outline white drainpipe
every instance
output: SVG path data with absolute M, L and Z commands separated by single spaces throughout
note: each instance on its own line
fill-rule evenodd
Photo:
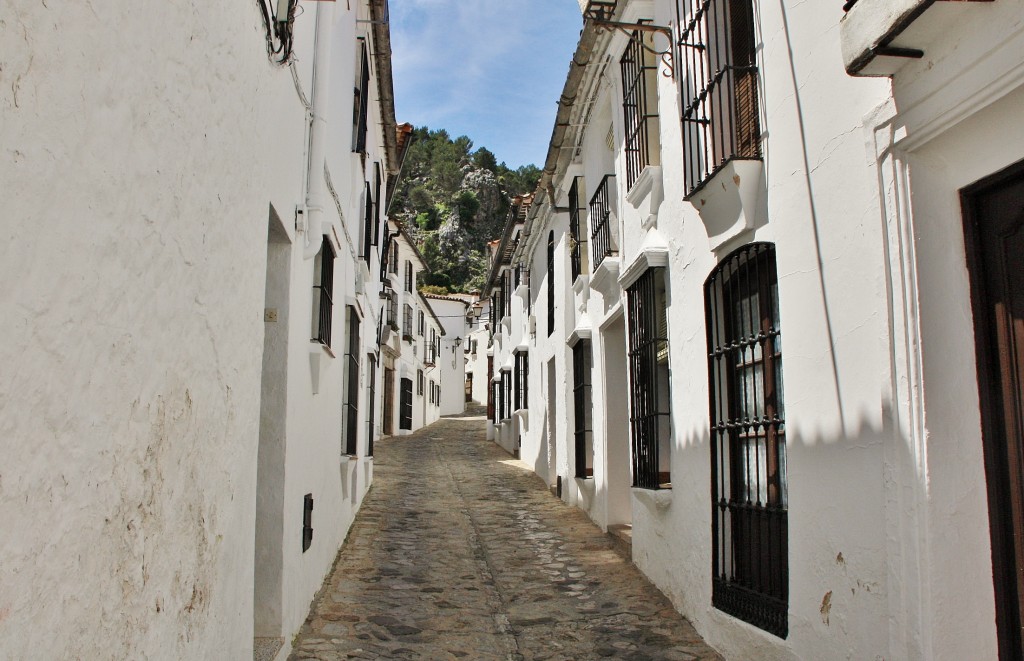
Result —
M 333 24 L 334 3 L 317 2 L 313 68 L 313 79 L 310 116 L 309 151 L 307 167 L 306 214 L 306 233 L 303 257 L 308 260 L 316 256 L 320 250 L 324 231 L 323 217 L 326 192 L 324 178 L 327 128 L 326 121 L 328 108 L 331 53 L 331 28 Z

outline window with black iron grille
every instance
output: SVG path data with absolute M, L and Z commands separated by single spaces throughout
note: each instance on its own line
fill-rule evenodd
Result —
M 496 415 L 495 412 L 495 405 L 493 381 L 493 356 L 487 356 L 487 371 L 486 375 L 490 386 L 487 390 L 488 395 L 487 408 L 488 419 L 494 420 Z
M 494 297 L 494 307 L 493 305 L 495 322 L 500 323 L 506 316 L 505 298 L 503 290 L 500 287 L 495 290 Z
M 382 238 L 382 247 L 379 267 L 380 278 L 381 282 L 388 286 L 386 282 L 388 265 L 391 257 L 392 244 L 393 242 L 386 227 L 385 228 L 385 232 Z
M 417 330 L 417 334 L 422 337 L 424 334 L 425 319 L 425 315 L 423 311 L 418 311 Z
M 321 249 L 314 260 L 313 291 L 313 327 L 312 340 L 330 347 L 332 335 L 331 331 L 333 310 L 333 272 L 335 256 L 335 250 L 326 235 L 322 241 Z
M 782 348 L 774 245 L 756 242 L 731 253 L 712 273 L 704 286 L 708 338 L 712 472 L 713 606 L 785 639 L 788 633 L 788 518 L 785 425 L 782 379 Z
M 586 262 L 588 257 L 585 246 L 587 239 L 585 230 L 586 226 L 586 208 L 581 202 L 585 194 L 583 187 L 584 177 L 578 176 L 574 178 L 568 194 L 569 207 L 570 251 L 571 275 L 573 282 L 585 271 L 590 272 Z M 581 226 L 585 229 L 581 232 Z
M 680 97 L 683 101 L 682 120 L 685 191 L 687 198 L 693 195 L 722 167 L 733 160 L 757 160 L 761 158 L 753 0 L 676 0 L 677 24 L 683 27 L 678 44 Z
M 595 271 L 604 259 L 608 256 L 617 254 L 617 247 L 616 238 L 613 234 L 612 220 L 613 196 L 615 191 L 614 180 L 614 175 L 605 175 L 602 180 L 589 204 L 591 231 L 592 267 Z
M 664 268 L 649 268 L 628 290 L 630 397 L 633 486 L 651 489 L 667 486 L 670 482 L 670 453 L 671 433 L 667 317 Z
M 311 546 L 313 536 L 312 515 L 314 502 L 312 494 L 304 494 L 303 515 L 302 542 L 302 553 L 306 552 Z
M 547 247 L 547 328 L 549 337 L 553 333 L 555 322 L 555 291 L 556 291 L 554 278 L 555 272 L 554 264 L 555 256 L 555 249 L 554 232 L 550 230 Z
M 512 281 L 512 269 L 505 269 L 503 276 L 504 307 L 506 316 L 511 314 L 511 303 L 513 290 Z
M 346 306 L 348 339 L 345 357 L 346 385 L 345 389 L 344 412 L 346 454 L 354 456 L 357 454 L 358 426 L 359 375 L 360 339 L 360 321 L 354 306 Z
M 424 378 L 424 374 L 422 370 L 417 370 L 417 395 L 421 397 L 424 393 L 424 384 L 425 380 Z
M 529 371 L 528 350 L 518 350 L 515 354 L 515 379 L 514 410 L 525 409 L 528 407 L 528 387 Z
M 657 82 L 658 59 L 653 44 L 653 33 L 638 30 L 633 32 L 620 61 L 623 89 L 624 134 L 627 183 L 627 190 L 631 188 L 646 166 L 660 164 L 660 128 L 658 115 Z
M 509 372 L 503 369 L 500 374 L 500 391 L 501 395 L 500 404 L 500 419 L 503 420 L 509 418 L 511 414 L 510 390 L 510 376 Z
M 412 426 L 413 404 L 413 384 L 411 379 L 402 377 L 400 385 L 400 413 L 399 428 L 402 430 L 411 430 Z
M 373 233 L 374 229 L 374 216 L 375 206 L 371 186 L 369 182 L 365 182 L 364 191 L 364 217 L 363 240 L 363 253 L 361 256 L 363 260 L 369 262 L 371 251 L 371 246 L 375 244 Z
M 353 124 L 353 152 L 365 153 L 367 132 L 370 85 L 369 57 L 367 45 L 365 39 L 360 39 L 361 45 L 361 71 L 357 86 L 354 93 Z
M 402 326 L 403 340 L 412 341 L 413 325 L 413 308 L 408 304 L 403 304 L 403 319 Z
M 374 162 L 374 185 L 375 193 L 373 198 L 375 202 L 373 216 L 374 220 L 373 235 L 373 245 L 377 247 L 380 234 L 380 221 L 383 210 L 383 201 L 381 196 L 383 183 L 380 162 Z
M 405 261 L 405 271 L 404 290 L 411 293 L 413 291 L 414 277 L 412 265 L 411 261 Z
M 391 292 L 388 302 L 387 309 L 387 323 L 390 328 L 395 331 L 398 331 L 397 308 L 397 293 Z
M 366 453 L 368 457 L 373 457 L 373 444 L 375 433 L 375 406 L 376 378 L 377 358 L 373 353 L 368 354 L 367 363 L 368 380 L 367 385 L 368 392 L 367 401 L 368 417 L 367 448 Z
M 391 265 L 390 272 L 397 275 L 399 271 L 399 245 L 397 239 L 393 239 L 390 251 Z
M 589 340 L 579 340 L 573 347 L 573 372 L 574 414 L 575 478 L 587 478 L 593 476 L 593 453 L 594 455 L 592 428 L 592 393 L 591 378 L 592 356 L 591 344 Z
M 492 400 L 490 404 L 490 410 L 494 424 L 498 424 L 501 420 L 500 415 L 500 403 L 501 399 L 500 392 L 500 381 L 496 382 L 493 382 L 490 390 Z

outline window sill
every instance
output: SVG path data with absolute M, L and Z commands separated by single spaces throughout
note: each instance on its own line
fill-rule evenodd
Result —
M 325 353 L 332 358 L 336 358 L 336 355 L 329 345 L 327 345 L 317 340 L 310 340 L 310 354 L 320 354 L 321 352 Z
M 632 487 L 631 490 L 633 495 L 639 502 L 656 511 L 661 512 L 667 511 L 672 503 L 673 495 L 670 484 L 667 488 L 652 489 L 646 488 Z
M 661 166 L 648 165 L 642 171 L 632 187 L 626 195 L 626 201 L 642 214 L 642 226 L 646 229 L 656 226 L 658 213 L 664 197 L 664 188 Z
M 721 167 L 686 198 L 697 210 L 706 229 L 711 250 L 715 251 L 728 241 L 753 228 L 758 214 L 758 203 L 761 198 L 763 167 L 763 161 L 732 159 Z
M 617 282 L 620 268 L 620 263 L 618 255 L 609 255 L 604 258 L 594 272 L 590 280 L 591 286 L 597 289 L 607 296 L 610 292 L 610 286 Z

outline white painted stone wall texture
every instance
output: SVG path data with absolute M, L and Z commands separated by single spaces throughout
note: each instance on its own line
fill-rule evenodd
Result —
M 100 3 L 14 1 L 0 18 L 0 139 L 5 200 L 2 222 L 0 360 L 4 365 L 0 398 L 0 516 L 5 531 L 0 550 L 0 658 L 237 658 L 251 646 L 255 452 L 258 433 L 267 198 L 261 189 L 274 186 L 261 162 L 267 127 L 261 120 L 260 93 L 275 74 L 266 57 L 261 19 L 254 3 L 131 2 L 118 0 Z

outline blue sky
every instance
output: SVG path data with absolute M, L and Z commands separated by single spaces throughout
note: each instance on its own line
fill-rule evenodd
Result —
M 465 134 L 473 140 L 475 149 L 484 145 L 511 168 L 530 163 L 543 166 L 554 122 L 557 105 L 582 24 L 578 0 L 392 0 L 390 11 L 397 120 L 435 129 L 444 128 L 454 137 Z

